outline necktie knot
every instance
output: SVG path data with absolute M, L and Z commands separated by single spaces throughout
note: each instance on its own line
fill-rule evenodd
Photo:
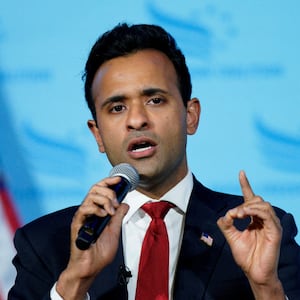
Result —
M 153 219 L 164 219 L 165 216 L 171 207 L 175 206 L 169 202 L 165 201 L 160 201 L 158 202 L 153 202 L 147 203 L 142 206 L 142 209 Z

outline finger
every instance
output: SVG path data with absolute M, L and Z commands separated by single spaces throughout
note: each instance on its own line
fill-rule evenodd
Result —
M 268 202 L 264 202 L 260 200 L 255 201 L 255 199 L 259 199 L 261 198 L 255 196 L 253 201 L 248 202 L 231 209 L 227 211 L 226 215 L 224 216 L 228 219 L 243 219 L 249 217 L 258 217 L 262 219 L 266 219 L 268 217 L 273 219 L 277 216 L 272 213 L 272 209 L 270 204 Z
M 253 205 L 245 206 L 244 209 L 245 213 L 250 216 L 255 220 L 261 220 L 261 222 L 268 227 L 269 226 L 271 227 L 275 225 L 276 227 L 280 227 L 280 222 L 273 208 L 270 203 L 266 202 L 262 202 L 258 203 L 253 203 Z
M 121 178 L 122 177 L 116 176 L 112 176 L 114 177 L 108 177 L 103 179 L 95 184 L 92 188 L 95 186 L 106 187 L 110 188 L 109 187 L 114 185 L 120 182 Z
M 238 206 L 227 211 L 225 215 L 222 217 L 218 219 L 217 223 L 219 227 L 223 232 L 225 235 L 225 232 L 231 232 L 236 231 L 235 225 L 234 224 L 234 220 L 237 219 L 244 219 L 250 216 L 248 211 L 244 208 L 247 206 L 243 204 L 243 205 Z
M 223 232 L 233 227 L 234 221 L 234 220 L 236 217 L 236 209 L 232 210 L 229 210 L 224 216 L 219 218 L 217 222 L 217 223 L 219 227 Z
M 73 229 L 74 233 L 74 237 L 77 237 L 77 234 L 79 230 L 83 225 L 86 221 L 87 219 L 93 215 L 100 217 L 105 217 L 108 213 L 98 206 L 99 205 L 92 204 L 88 205 L 81 205 L 74 214 L 71 226 Z
M 114 178 L 109 177 L 104 179 L 92 186 L 90 190 L 89 191 L 87 196 L 83 202 L 83 204 L 93 202 L 101 207 L 110 214 L 113 215 L 115 211 L 115 208 L 119 207 L 119 203 L 117 200 L 116 194 L 112 187 L 114 185 L 115 185 L 120 182 L 120 177 L 112 177 Z
M 121 227 L 124 216 L 127 214 L 129 207 L 128 205 L 123 203 L 119 207 L 116 211 L 115 215 L 112 218 L 109 225 L 111 230 L 115 231 L 115 230 L 119 231 L 120 227 Z
M 242 193 L 244 197 L 245 202 L 252 200 L 255 196 L 255 195 L 252 189 L 244 171 L 240 171 L 239 176 L 239 180 L 242 192 Z
M 109 197 L 101 195 L 95 194 L 88 194 L 88 195 L 85 200 L 79 208 L 80 213 L 85 216 L 92 214 L 95 214 L 101 216 L 99 217 L 106 216 L 107 214 L 114 215 L 115 211 L 115 207 L 113 206 Z
M 99 191 L 97 192 L 93 192 L 88 194 L 82 205 L 83 207 L 88 206 L 93 206 L 95 205 L 101 209 L 103 213 L 107 213 L 111 215 L 115 214 L 115 208 L 119 207 L 119 203 L 115 203 L 114 199 L 115 197 L 114 193 L 111 191 Z
M 127 214 L 129 207 L 127 204 L 122 203 L 116 211 L 116 213 L 110 220 L 107 225 L 104 229 L 100 236 L 97 240 L 96 244 L 100 245 L 103 243 L 107 245 L 111 243 L 113 239 L 118 240 L 119 240 L 119 236 L 121 231 L 122 223 L 124 216 Z
M 221 220 L 217 223 L 222 231 L 230 231 L 232 226 L 234 228 L 233 221 L 235 219 L 243 219 L 251 216 L 251 221 L 248 228 L 250 230 L 259 230 L 264 228 L 269 232 L 273 232 L 273 233 L 281 231 L 281 227 L 280 222 L 273 208 L 270 203 L 262 201 L 252 201 L 239 206 L 228 211 L 224 217 L 219 219 Z
M 116 195 L 112 187 L 113 186 L 120 182 L 121 178 L 119 177 L 108 177 L 92 186 L 92 187 L 89 192 L 89 194 L 98 194 L 108 198 L 111 202 L 114 207 L 118 207 L 119 205 L 118 201 L 117 200 Z
M 117 203 L 115 192 L 111 189 L 108 186 L 119 182 L 120 178 L 114 177 L 116 178 L 108 178 L 101 181 L 92 186 L 90 190 L 80 206 L 76 212 L 73 219 L 73 223 L 76 224 L 76 227 L 81 226 L 85 222 L 86 218 L 92 215 L 96 215 L 100 217 L 104 217 L 108 214 L 113 215 L 115 214 L 115 210 L 119 205 L 118 201 Z

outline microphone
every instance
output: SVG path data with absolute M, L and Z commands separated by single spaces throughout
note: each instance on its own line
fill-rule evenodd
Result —
M 115 191 L 118 202 L 121 203 L 129 191 L 133 190 L 137 187 L 139 180 L 139 175 L 137 171 L 134 167 L 126 163 L 122 163 L 115 166 L 110 172 L 109 176 L 112 177 L 121 176 L 121 181 L 117 184 L 110 187 L 110 188 Z M 111 218 L 110 214 L 104 217 L 93 215 L 86 219 L 85 223 L 80 229 L 75 243 L 77 247 L 81 250 L 85 250 L 89 248 L 91 244 L 95 242 L 100 235 Z
M 119 285 L 123 286 L 128 284 L 129 280 L 132 276 L 132 274 L 128 267 L 127 268 L 124 264 L 119 266 L 118 279 Z

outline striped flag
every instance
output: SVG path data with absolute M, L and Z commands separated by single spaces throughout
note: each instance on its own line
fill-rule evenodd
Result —
M 13 244 L 13 238 L 15 231 L 20 225 L 20 221 L 13 204 L 12 200 L 6 187 L 5 186 L 3 178 L 0 173 L 0 238 L 0 279 L 0 300 L 4 300 L 7 299 L 7 295 L 9 290 L 13 283 L 15 278 L 15 270 L 11 262 L 12 259 L 15 254 L 15 250 Z
M 201 235 L 200 240 L 202 241 L 207 245 L 211 247 L 213 244 L 213 238 L 209 235 L 207 233 L 203 232 Z

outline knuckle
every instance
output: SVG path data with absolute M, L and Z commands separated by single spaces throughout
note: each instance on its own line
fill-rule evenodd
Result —
M 265 203 L 264 199 L 259 195 L 255 195 L 254 198 L 255 201 Z
M 272 211 L 273 210 L 272 205 L 268 202 L 264 201 L 266 202 L 262 202 L 264 203 L 262 204 L 265 211 Z

